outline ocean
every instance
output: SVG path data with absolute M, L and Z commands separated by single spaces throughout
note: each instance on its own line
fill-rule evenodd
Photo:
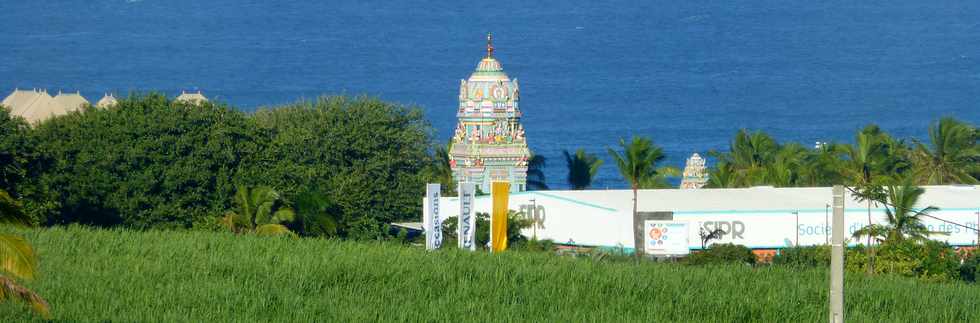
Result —
M 468 77 L 485 51 L 485 33 L 493 32 L 496 55 L 511 78 L 521 80 L 523 121 L 532 150 L 548 159 L 546 174 L 551 188 L 564 188 L 566 169 L 560 151 L 583 148 L 606 159 L 594 188 L 626 187 L 605 150 L 636 134 L 650 137 L 669 155 L 664 164 L 680 168 L 691 153 L 727 148 L 732 136 L 741 128 L 766 131 L 778 139 L 811 145 L 817 141 L 852 142 L 856 131 L 872 122 L 899 138 L 926 138 L 927 125 L 945 115 L 980 124 L 980 2 L 974 1 L 642 1 L 333 1 L 125 0 L 47 1 L 7 0 L 0 11 L 0 91 L 4 96 L 16 87 L 80 92 L 94 103 L 103 93 L 158 90 L 172 94 L 200 90 L 208 97 L 249 111 L 325 94 L 367 95 L 423 108 L 442 142 L 448 140 L 454 130 L 459 80 Z

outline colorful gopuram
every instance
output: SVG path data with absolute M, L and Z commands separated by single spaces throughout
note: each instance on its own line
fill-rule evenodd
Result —
M 695 153 L 687 159 L 685 167 L 683 171 L 683 176 L 680 188 L 683 189 L 700 189 L 708 182 L 708 173 L 706 169 L 706 161 L 699 154 Z
M 449 152 L 449 158 L 454 177 L 457 182 L 471 182 L 484 192 L 490 192 L 490 183 L 494 181 L 505 181 L 510 182 L 511 191 L 516 192 L 526 190 L 527 163 L 530 153 L 526 140 L 524 128 L 519 122 L 522 114 L 518 104 L 519 100 L 519 88 L 517 79 L 511 81 L 493 54 L 492 35 L 487 34 L 487 54 L 479 63 L 476 69 L 467 80 L 461 80 L 459 93 L 458 122 Z

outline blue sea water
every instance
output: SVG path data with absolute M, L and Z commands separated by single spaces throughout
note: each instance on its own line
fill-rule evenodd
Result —
M 494 32 L 497 55 L 510 77 L 520 79 L 525 125 L 532 150 L 548 158 L 547 178 L 552 187 L 565 187 L 561 150 L 583 148 L 607 159 L 594 186 L 601 188 L 625 186 L 604 150 L 625 136 L 648 135 L 669 154 L 666 163 L 680 168 L 691 153 L 725 148 L 738 128 L 765 130 L 784 142 L 851 141 L 856 130 L 872 122 L 901 138 L 925 138 L 928 123 L 946 115 L 979 124 L 980 115 L 980 1 L 800 1 L 348 1 L 112 0 L 70 1 L 4 0 L 0 8 L 0 91 L 34 87 L 80 92 L 94 102 L 105 92 L 202 90 L 207 96 L 247 110 L 328 94 L 366 94 L 423 108 L 442 141 L 452 136 L 459 80 L 467 77 L 484 53 L 485 33 Z

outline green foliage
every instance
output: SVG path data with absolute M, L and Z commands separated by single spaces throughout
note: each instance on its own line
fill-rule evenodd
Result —
M 670 179 L 679 177 L 682 175 L 682 171 L 674 167 L 666 166 L 657 167 L 654 174 L 644 179 L 639 186 L 640 189 L 666 189 L 675 188 L 675 184 L 671 184 Z
M 929 212 L 939 209 L 931 206 L 919 209 L 915 208 L 919 197 L 924 193 L 924 189 L 912 184 L 911 178 L 905 178 L 900 185 L 890 185 L 885 188 L 884 194 L 887 198 L 885 211 L 887 224 L 871 224 L 853 232 L 854 237 L 870 236 L 876 238 L 879 242 L 888 241 L 898 241 L 907 239 L 920 240 L 927 240 L 929 235 L 936 235 L 947 234 L 943 232 L 931 232 L 922 222 L 922 217 L 927 216 Z
M 563 153 L 568 169 L 568 173 L 567 180 L 569 185 L 572 190 L 583 190 L 591 186 L 593 180 L 598 172 L 599 168 L 604 162 L 595 154 L 588 153 L 583 149 L 578 149 L 574 154 L 570 154 L 566 149 Z
M 32 280 L 37 277 L 38 263 L 36 254 L 30 243 L 20 236 L 3 232 L 0 232 L 0 303 L 12 299 L 21 301 L 27 304 L 37 313 L 46 319 L 50 319 L 50 308 L 47 302 L 35 292 L 21 285 L 14 278 L 25 280 Z M 5 190 L 0 189 L 0 229 L 6 229 L 15 226 L 26 226 L 32 224 L 31 221 L 21 209 L 20 203 L 12 198 Z M 9 275 L 15 278 L 7 277 Z
M 340 211 L 327 198 L 327 193 L 314 189 L 309 189 L 297 195 L 294 199 L 296 218 L 295 226 L 298 232 L 305 236 L 331 237 L 337 235 L 339 223 L 337 218 Z
M 273 109 L 263 109 L 251 115 L 214 103 L 191 105 L 171 101 L 159 94 L 131 96 L 110 109 L 91 109 L 50 120 L 27 132 L 27 139 L 12 140 L 15 136 L 2 135 L 0 143 L 26 141 L 35 145 L 23 156 L 34 156 L 26 164 L 32 173 L 17 190 L 30 214 L 46 224 L 76 223 L 135 228 L 214 228 L 217 218 L 232 206 L 236 179 L 246 186 L 265 185 L 276 188 L 284 197 L 296 197 L 311 188 L 320 188 L 329 204 L 333 226 L 323 217 L 303 217 L 295 226 L 306 234 L 367 238 L 385 236 L 382 224 L 417 215 L 423 190 L 422 179 L 434 156 L 429 154 L 431 130 L 420 111 L 368 98 L 329 97 Z M 5 120 L 0 117 L 0 129 L 20 128 L 15 121 Z M 20 170 L 7 177 L 17 179 L 22 174 Z
M 524 236 L 521 232 L 526 229 L 530 228 L 532 224 L 532 220 L 526 217 L 523 212 L 518 212 L 513 210 L 509 210 L 507 231 L 508 237 L 508 247 L 514 249 L 521 249 L 525 247 L 524 244 L 529 242 L 528 238 Z M 476 212 L 476 228 L 475 236 L 478 249 L 484 249 L 490 241 L 489 231 L 490 225 L 490 214 L 482 212 Z M 442 220 L 443 230 L 443 247 L 455 248 L 457 245 L 458 234 L 457 236 L 458 221 L 457 217 L 453 217 Z
M 509 252 L 497 254 L 451 250 L 430 253 L 415 247 L 383 242 L 357 242 L 320 239 L 266 239 L 220 232 L 195 232 L 104 230 L 71 227 L 25 231 L 43 261 L 39 279 L 30 286 L 47 297 L 54 309 L 54 320 L 69 322 L 153 322 L 272 321 L 276 322 L 451 321 L 529 321 L 560 322 L 601 321 L 628 322 L 650 320 L 677 322 L 687 321 L 792 322 L 827 321 L 827 270 L 743 266 L 685 266 L 676 264 L 629 261 L 595 261 L 589 258 L 558 257 L 549 253 Z M 980 285 L 957 283 L 936 284 L 901 278 L 846 275 L 847 318 L 856 322 L 890 320 L 917 322 L 980 322 L 980 313 L 973 307 L 980 296 Z M 0 304 L 0 317 L 9 322 L 41 321 L 23 307 Z
M 974 184 L 978 183 L 978 179 L 970 174 L 980 169 L 980 145 L 977 144 L 980 136 L 976 129 L 968 124 L 949 117 L 946 117 L 929 126 L 929 146 L 917 141 L 912 156 L 915 163 L 916 175 L 921 183 L 931 185 L 953 184 L 958 183 Z
M 634 136 L 629 144 L 622 138 L 619 144 L 623 151 L 621 153 L 611 148 L 607 149 L 609 154 L 613 159 L 623 178 L 630 184 L 631 188 L 635 190 L 639 188 L 642 183 L 657 175 L 657 163 L 661 161 L 665 158 L 662 148 L 655 146 L 649 138 Z
M 457 183 L 453 175 L 453 171 L 450 162 L 450 152 L 454 143 L 451 141 L 444 146 L 437 146 L 433 149 L 433 153 L 431 159 L 423 170 L 426 183 L 439 183 L 441 188 L 441 194 L 444 196 L 455 196 Z
M 918 278 L 933 281 L 949 281 L 959 277 L 959 257 L 951 247 L 945 243 L 931 240 L 900 240 L 896 241 L 887 241 L 876 248 L 874 267 L 874 274 L 884 274 Z M 848 271 L 856 273 L 868 273 L 868 259 L 863 247 L 850 249 L 847 253 L 846 266 Z
M 803 246 L 799 247 L 792 247 L 781 249 L 777 255 L 772 260 L 772 264 L 777 265 L 800 267 L 820 267 L 827 268 L 830 264 L 830 255 L 831 251 L 829 246 Z
M 254 233 L 260 235 L 295 235 L 284 224 L 292 222 L 297 218 L 292 208 L 284 207 L 280 194 L 272 188 L 263 186 L 252 188 L 239 184 L 234 197 L 235 211 L 228 211 L 221 220 L 222 224 L 232 232 L 239 233 Z
M 748 248 L 742 245 L 738 245 L 727 243 L 723 244 L 712 244 L 709 249 L 694 253 L 689 256 L 685 259 L 686 263 L 692 265 L 706 265 L 729 264 L 746 264 L 751 265 L 756 263 L 756 258 L 753 252 Z
M 544 173 L 544 169 L 547 164 L 546 159 L 543 155 L 534 154 L 532 151 L 530 158 L 528 159 L 527 182 L 527 190 L 531 191 L 538 190 L 548 190 L 549 188 L 546 182 L 546 178 Z
M 442 157 L 429 155 L 431 144 L 431 129 L 419 109 L 400 106 L 369 98 L 324 97 L 312 102 L 302 102 L 273 109 L 261 109 L 255 113 L 254 119 L 262 133 L 266 133 L 269 137 L 262 142 L 262 149 L 248 160 L 240 176 L 253 184 L 267 185 L 278 188 L 285 196 L 292 196 L 308 188 L 318 188 L 327 194 L 326 198 L 336 207 L 338 224 L 337 232 L 340 236 L 358 239 L 378 239 L 388 234 L 382 229 L 383 224 L 418 216 L 424 191 L 424 184 L 433 160 Z
M 513 246 L 513 249 L 525 251 L 538 252 L 553 252 L 555 249 L 555 245 L 554 241 L 549 239 L 539 240 L 535 238 L 531 238 L 522 243 Z
M 976 282 L 978 277 L 980 279 L 980 250 L 975 250 L 964 259 L 958 270 L 959 275 L 960 279 L 970 282 Z
M 37 143 L 39 170 L 23 193 L 29 200 L 54 202 L 53 209 L 41 209 L 54 212 L 39 215 L 46 224 L 79 223 L 102 225 L 122 225 L 135 228 L 170 227 L 188 227 L 197 222 L 210 222 L 229 207 L 234 189 L 231 179 L 242 164 L 243 158 L 256 152 L 262 136 L 255 131 L 254 123 L 243 114 L 227 107 L 213 104 L 187 105 L 172 102 L 159 93 L 120 100 L 117 106 L 107 109 L 91 109 L 82 113 L 74 113 L 42 123 L 32 133 Z
M 15 196 L 18 195 L 18 186 L 27 177 L 30 164 L 33 159 L 34 149 L 33 144 L 28 136 L 29 132 L 29 128 L 26 122 L 22 118 L 11 116 L 6 108 L 0 106 L 0 190 L 3 190 Z

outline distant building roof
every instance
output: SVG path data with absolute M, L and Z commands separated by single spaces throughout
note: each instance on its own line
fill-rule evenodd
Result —
M 97 102 L 96 107 L 99 108 L 107 108 L 115 105 L 119 102 L 117 100 L 112 93 L 107 93 Z
M 182 91 L 182 94 L 176 97 L 175 101 L 195 104 L 199 103 L 208 102 L 208 100 L 199 90 L 195 93 L 189 93 Z
M 56 116 L 65 115 L 72 111 L 76 111 L 89 102 L 78 93 L 60 93 L 55 97 L 51 97 L 46 90 L 42 90 L 34 89 L 29 91 L 16 89 L 8 96 L 3 100 L 2 105 L 10 109 L 12 115 L 20 116 L 31 124 L 36 124 Z
M 90 105 L 89 101 L 80 95 L 80 92 L 72 93 L 63 93 L 59 92 L 54 98 L 54 102 L 60 106 L 67 111 L 75 111 L 79 110 L 86 105 Z

